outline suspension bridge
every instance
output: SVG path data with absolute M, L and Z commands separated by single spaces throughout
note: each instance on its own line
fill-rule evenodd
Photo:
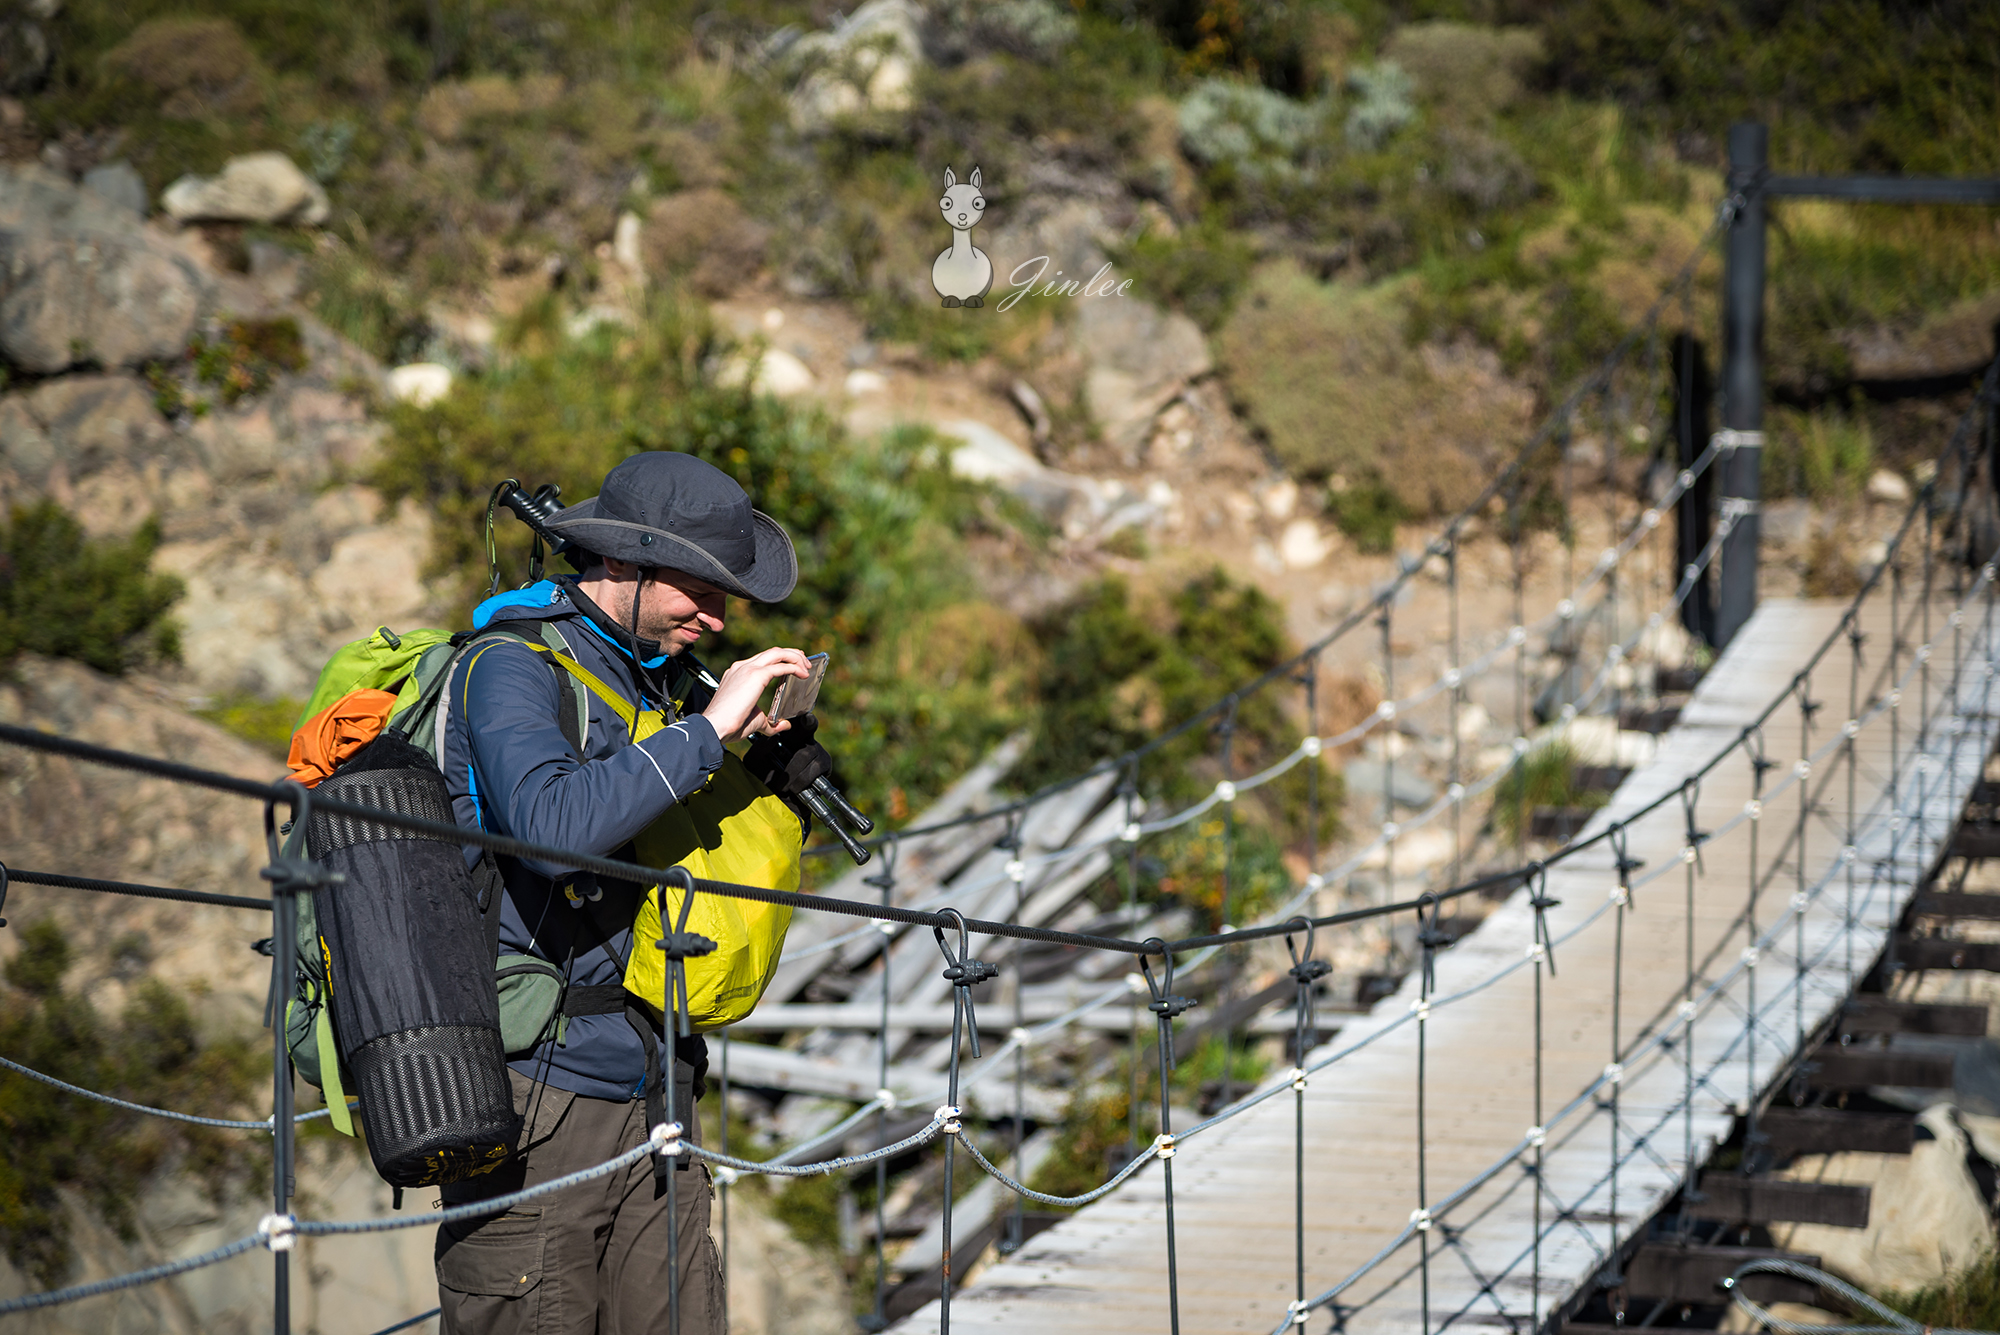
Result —
M 273 1329 L 289 1332 L 290 1254 L 299 1238 L 422 1227 L 503 1208 L 654 1156 L 696 1155 L 726 1188 L 741 1175 L 877 1174 L 876 1276 L 884 1275 L 880 1187 L 889 1162 L 940 1155 L 944 1176 L 926 1306 L 890 1304 L 879 1278 L 872 1328 L 1231 1331 L 1590 1330 L 1599 1319 L 1653 1325 L 1670 1305 L 1722 1305 L 1720 1282 L 1749 1264 L 1769 1270 L 1745 1291 L 1796 1293 L 1801 1258 L 1723 1245 L 1723 1226 L 1867 1216 L 1866 1190 L 1792 1183 L 1769 1172 L 1788 1150 L 1850 1147 L 1883 1130 L 1838 1110 L 1840 1091 L 1936 1081 L 1935 1060 L 1844 1039 L 1964 1022 L 1884 992 L 1908 971 L 2000 963 L 1916 924 L 1989 914 L 1939 878 L 1942 869 L 2000 850 L 1994 831 L 1965 817 L 1996 804 L 1987 769 L 2000 736 L 1996 448 L 1997 362 L 1850 600 L 1755 602 L 1757 395 L 1730 394 L 1725 429 L 1705 440 L 1680 432 L 1680 455 L 1645 496 L 1604 486 L 1606 546 L 1545 609 L 1526 606 L 1525 484 L 1553 453 L 1571 513 L 1577 436 L 1622 441 L 1643 425 L 1670 439 L 1664 330 L 1686 311 L 1698 253 L 1648 318 L 1403 572 L 1314 646 L 1135 751 L 1014 804 L 983 805 L 964 794 L 882 844 L 882 867 L 810 896 L 698 880 L 692 889 L 800 908 L 768 1023 L 813 1032 L 797 1050 L 724 1046 L 723 1078 L 847 1097 L 861 1106 L 770 1161 L 687 1143 L 672 1125 L 596 1169 L 474 1207 L 365 1220 L 301 1219 L 291 1209 L 292 1134 L 294 1081 L 277 1035 L 269 1119 L 204 1122 L 274 1139 L 272 1209 L 249 1236 L 133 1274 L 0 1302 L 0 1316 L 90 1300 L 264 1251 L 273 1264 Z M 1242 796 L 1426 710 L 1453 739 L 1474 687 L 1512 677 L 1514 719 L 1505 761 L 1481 770 L 1453 746 L 1444 794 L 1398 819 L 1387 768 L 1380 826 L 1310 857 L 1311 871 L 1272 912 L 1216 934 L 1169 937 L 1172 918 L 1136 902 L 1137 856 L 1147 841 L 1216 815 L 1229 841 Z M 1722 654 L 1604 807 L 1543 857 L 1465 877 L 1460 843 L 1468 809 L 1586 718 L 1663 718 L 1662 628 L 1703 619 L 1707 586 L 1719 572 Z M 1158 1129 L 1097 1187 L 1070 1197 L 1030 1190 L 1025 1125 L 1051 1122 L 1060 1105 L 1028 1079 L 1035 1050 L 1123 1015 L 1133 1076 L 1153 1082 Z M 1235 1008 L 1238 1028 L 1290 1029 L 1294 1066 L 1200 1120 L 1176 1126 L 1170 1076 L 1193 990 L 1261 940 L 1290 946 L 1290 980 Z M 8 725 L 0 743 L 210 788 L 303 820 L 315 809 L 631 879 L 646 869 L 212 773 Z M 1401 919 L 1415 925 L 1399 986 L 1324 1042 L 1316 1010 L 1330 940 Z M 338 893 L 272 835 L 269 901 L 12 869 L 0 883 L 195 899 L 272 913 L 274 988 L 289 990 L 296 895 Z M 1459 558 L 1474 523 L 1497 505 L 1513 555 L 1513 622 L 1477 644 L 1461 636 Z M 1400 593 L 1417 578 L 1441 579 L 1451 606 L 1450 668 L 1399 693 L 1391 633 Z M 1323 736 L 1315 692 L 1325 654 L 1379 629 L 1386 699 L 1368 718 Z M 1257 692 L 1297 689 L 1305 702 L 1297 745 L 1252 774 L 1234 774 L 1229 746 L 1239 707 Z M 1206 725 L 1220 735 L 1220 781 L 1177 811 L 1142 796 L 1167 743 Z M 1078 1211 L 1015 1245 L 961 1288 L 953 1280 L 997 1232 L 1010 1199 Z M 1767 188 L 1743 142 L 1743 174 L 1718 226 L 1738 284 Z M 1396 849 L 1425 826 L 1451 833 L 1451 877 L 1399 900 Z M 1061 1005 L 1030 1011 L 1024 952 L 1056 948 L 1083 960 Z M 1085 888 L 1123 867 L 1129 908 L 1106 926 L 1072 912 Z M 1364 866 L 1381 868 L 1379 902 L 1312 915 Z M 836 967 L 858 982 L 837 1005 L 792 1004 L 812 977 Z M 1469 936 L 1445 931 L 1443 909 L 1473 896 L 1503 901 Z M 1731 375 L 1755 349 L 1755 317 L 1730 302 Z M 993 1180 L 988 1206 L 953 1219 L 957 1173 Z M 1004 1041 L 974 1051 L 1003 999 L 1014 1003 Z M 1015 1132 L 1007 1154 L 972 1133 L 974 1117 Z M 1548 688 L 1550 724 L 1530 724 L 1529 687 Z M 1743 1147 L 1735 1168 L 1709 1166 L 1724 1142 Z M 1712 518 L 1699 498 L 1718 472 L 1723 493 Z M 1308 784 L 1306 830 L 1318 831 L 1317 788 Z M 988 985 L 989 962 L 1021 978 Z

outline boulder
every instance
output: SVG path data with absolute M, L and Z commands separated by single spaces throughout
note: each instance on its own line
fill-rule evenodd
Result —
M 418 407 L 427 407 L 448 395 L 453 385 L 453 375 L 450 368 L 438 363 L 418 362 L 398 366 L 389 371 L 387 377 L 389 393 L 398 401 L 411 403 Z
M 1207 345 L 1198 327 L 1188 318 L 1126 295 L 1078 298 L 1077 341 L 1091 361 L 1085 380 L 1085 401 L 1105 440 L 1135 462 L 1148 438 L 1154 416 L 1184 390 L 1189 381 L 1212 368 Z
M 95 167 L 84 174 L 81 183 L 84 189 L 93 191 L 112 203 L 130 211 L 136 217 L 142 219 L 149 213 L 149 198 L 144 182 L 136 170 L 127 163 L 121 161 Z
M 0 167 L 0 354 L 25 371 L 46 376 L 89 361 L 107 367 L 135 367 L 147 361 L 175 358 L 185 352 L 207 292 L 207 282 L 195 262 L 164 239 L 141 227 L 129 208 L 37 166 Z
M 1907 505 L 1911 499 L 1912 493 L 1908 482 L 1898 474 L 1886 469 L 1873 472 L 1868 481 L 1866 490 L 1869 500 L 1892 504 Z
M 183 176 L 168 187 L 162 197 L 162 208 L 179 222 L 217 221 L 268 224 L 296 223 L 315 227 L 326 220 L 330 206 L 324 190 L 282 153 L 268 151 L 232 157 L 216 177 Z
M 1287 570 L 1304 570 L 1319 566 L 1333 551 L 1336 545 L 1326 537 L 1312 519 L 1301 517 L 1290 521 L 1282 531 L 1277 546 L 1277 553 Z
M 1804 1224 L 1773 1227 L 1778 1247 L 1822 1255 L 1825 1267 L 1876 1293 L 1891 1289 L 1908 1292 L 1933 1285 L 1993 1247 L 1995 1233 L 1980 1186 L 1967 1165 L 1970 1142 L 1952 1105 L 1939 1103 L 1922 1112 L 1917 1121 L 1933 1138 L 1917 1142 L 1908 1156 L 1851 1153 L 1801 1157 L 1777 1176 L 1804 1181 L 1868 1185 L 1871 1189 L 1870 1220 L 1864 1230 Z
M 158 453 L 172 435 L 144 383 L 130 375 L 77 375 L 43 383 L 25 398 L 25 409 L 46 432 L 71 475 L 83 475 L 117 462 L 142 463 Z

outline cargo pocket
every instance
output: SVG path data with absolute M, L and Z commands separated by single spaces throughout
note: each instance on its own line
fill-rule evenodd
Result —
M 546 1243 L 541 1210 L 533 1207 L 485 1221 L 446 1225 L 439 1230 L 436 1264 L 438 1282 L 446 1297 L 458 1295 L 475 1300 L 507 1299 L 523 1302 L 526 1308 L 511 1309 L 521 1320 L 532 1323 L 540 1304 Z

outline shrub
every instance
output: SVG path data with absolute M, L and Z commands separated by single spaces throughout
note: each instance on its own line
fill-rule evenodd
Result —
M 1134 289 L 1152 300 L 1176 306 L 1207 332 L 1221 327 L 1251 269 L 1255 251 L 1247 240 L 1229 231 L 1215 215 L 1209 215 L 1201 223 L 1170 236 L 1147 231 L 1111 256 L 1116 264 L 1134 278 Z
M 1129 586 L 1117 577 L 1104 578 L 1037 620 L 1033 633 L 1046 648 L 1038 681 L 1037 745 L 1015 773 L 1020 781 L 1033 785 L 1071 776 L 1096 761 L 1128 750 L 1212 703 L 1219 692 L 1252 677 L 1281 660 L 1290 651 L 1277 604 L 1256 588 L 1236 585 L 1218 569 L 1194 578 L 1164 599 L 1165 606 L 1135 607 Z M 1182 796 L 1196 786 L 1187 762 L 1216 747 L 1206 728 L 1195 728 L 1146 762 L 1141 777 L 1151 790 Z M 1245 768 L 1272 747 L 1285 730 L 1284 715 L 1273 690 L 1246 698 L 1238 712 L 1235 757 Z
M 234 320 L 226 322 L 213 339 L 197 336 L 190 349 L 197 381 L 215 387 L 226 404 L 232 405 L 268 390 L 276 373 L 302 371 L 308 363 L 298 323 L 288 316 L 270 320 Z
M 0 539 L 0 665 L 25 652 L 73 659 L 112 675 L 179 658 L 178 627 L 167 615 L 184 590 L 179 578 L 149 573 L 148 566 L 161 538 L 157 519 L 149 519 L 128 539 L 89 540 L 76 520 L 50 499 L 29 508 L 14 507 Z
M 1360 552 L 1376 555 L 1386 554 L 1393 550 L 1397 526 L 1414 518 L 1393 490 L 1372 476 L 1357 483 L 1351 483 L 1341 489 L 1329 488 L 1327 496 L 1328 512 L 1342 532 L 1350 538 Z
M 1183 144 L 1190 156 L 1208 165 L 1230 164 L 1236 172 L 1256 178 L 1289 178 L 1298 172 L 1295 160 L 1318 130 L 1323 109 L 1297 102 L 1267 88 L 1211 78 L 1198 85 L 1180 104 L 1179 120 Z
M 1775 411 L 1771 445 L 1767 452 L 1763 472 L 1769 495 L 1806 497 L 1821 504 L 1833 504 L 1857 498 L 1876 466 L 1876 451 L 1872 427 L 1858 404 L 1852 416 L 1835 410 L 1809 414 Z
M 1521 95 L 1525 78 L 1540 62 L 1543 46 L 1539 35 L 1527 28 L 1492 28 L 1451 21 L 1430 21 L 1403 25 L 1384 46 L 1383 56 L 1409 75 L 1423 95 L 1457 119 L 1482 120 L 1509 106 Z
M 1579 759 L 1566 743 L 1553 742 L 1531 750 L 1497 786 L 1487 826 L 1507 845 L 1517 845 L 1525 840 L 1530 815 L 1535 807 L 1593 808 L 1607 804 L 1610 796 L 1600 790 L 1583 790 L 1574 782 Z
M 71 1268 L 69 1225 L 60 1192 L 74 1191 L 127 1241 L 137 1237 L 134 1206 L 152 1178 L 174 1167 L 190 1168 L 217 1204 L 269 1175 L 269 1152 L 243 1133 L 168 1122 L 80 1098 L 26 1077 L 0 1070 L 0 1130 L 9 1148 L 0 1158 L 0 1243 L 11 1261 L 47 1288 L 62 1284 Z M 114 1027 L 105 1026 L 87 997 L 66 992 L 62 982 L 72 954 L 67 938 L 53 922 L 44 918 L 21 929 L 21 948 L 6 968 L 7 987 L 0 989 L 0 1053 L 48 1075 L 136 1102 L 214 1116 L 239 1116 L 260 1075 L 268 1079 L 268 1055 L 247 1039 L 205 1041 L 197 1034 L 185 1000 L 156 979 L 142 981 Z
M 1384 61 L 1372 67 L 1355 69 L 1350 73 L 1348 82 L 1355 99 L 1348 112 L 1345 129 L 1349 143 L 1365 152 L 1376 152 L 1397 132 L 1415 120 L 1417 113 L 1413 98 L 1414 87 L 1410 79 L 1394 61 Z

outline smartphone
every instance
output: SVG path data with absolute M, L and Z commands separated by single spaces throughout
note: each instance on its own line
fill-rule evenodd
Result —
M 808 657 L 810 672 L 806 677 L 789 677 L 782 680 L 777 689 L 769 715 L 773 721 L 790 719 L 809 712 L 814 706 L 827 669 L 829 654 L 822 652 Z

